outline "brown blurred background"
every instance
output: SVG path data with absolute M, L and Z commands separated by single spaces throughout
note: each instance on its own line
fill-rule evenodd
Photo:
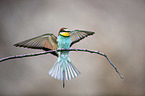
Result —
M 63 96 L 127 96 L 145 96 L 145 58 L 144 60 L 145 52 L 145 0 L 0 0 L 0 58 L 7 57 L 7 56 L 30 53 L 34 53 L 41 52 L 41 50 L 36 50 L 21 48 L 16 48 L 12 45 L 18 42 L 37 36 L 47 33 L 52 33 L 56 35 L 61 27 L 66 27 L 70 29 L 70 30 L 79 29 L 94 31 L 96 34 L 85 39 L 74 45 L 72 48 L 81 48 L 93 50 L 98 50 L 102 52 L 107 54 L 114 64 L 126 79 L 126 82 L 123 82 L 115 71 L 105 58 L 101 56 L 93 54 L 80 52 L 71 52 L 70 58 L 74 65 L 80 70 L 81 74 L 80 76 L 74 79 L 70 80 L 66 82 L 66 88 L 62 88 L 62 82 L 50 77 L 47 72 L 53 65 L 56 61 L 58 59 L 51 55 L 50 54 L 36 57 L 12 60 L 7 61 L 0 63 L 0 95 L 3 96 L 21 96 L 28 95 L 26 96 L 35 95 L 40 96 L 44 95 Z

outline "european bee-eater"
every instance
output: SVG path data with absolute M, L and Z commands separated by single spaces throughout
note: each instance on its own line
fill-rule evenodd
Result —
M 35 49 L 42 49 L 46 51 L 50 50 L 63 49 L 69 49 L 72 45 L 90 35 L 92 35 L 95 33 L 90 31 L 78 30 L 69 31 L 65 30 L 68 28 L 61 28 L 58 34 L 58 37 L 52 34 L 45 34 L 31 39 L 25 40 L 27 41 L 20 42 L 14 45 L 14 46 L 19 47 L 23 47 Z M 64 81 L 63 82 L 63 89 L 65 86 L 65 79 L 68 80 L 72 79 L 78 76 L 80 73 L 76 67 L 72 64 L 69 58 L 69 51 L 64 51 L 60 52 L 54 52 L 50 53 L 58 57 L 57 61 L 54 65 L 48 72 L 48 74 L 52 77 L 56 79 Z

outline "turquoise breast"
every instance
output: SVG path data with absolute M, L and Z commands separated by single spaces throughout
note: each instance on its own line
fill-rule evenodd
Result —
M 62 48 L 66 49 L 69 49 L 70 47 L 71 41 L 71 37 L 67 36 L 63 36 L 59 35 L 57 38 L 58 44 L 58 49 L 64 49 Z M 63 52 L 58 52 L 59 56 L 58 60 L 61 59 L 61 60 L 64 59 L 65 60 L 69 58 L 69 51 L 61 51 Z
M 65 48 L 65 49 L 69 49 L 70 47 L 71 42 L 71 38 L 68 36 L 63 36 L 59 35 L 57 38 L 58 44 L 58 49 Z

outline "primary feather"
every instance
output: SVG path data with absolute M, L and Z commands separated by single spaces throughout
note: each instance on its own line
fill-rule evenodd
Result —
M 34 49 L 41 49 L 46 51 L 51 50 L 56 50 L 57 48 L 57 40 L 56 42 L 57 37 L 55 35 L 51 34 L 43 34 L 45 35 L 38 36 L 24 41 L 14 44 L 14 46 L 19 47 L 29 48 Z M 52 52 L 51 54 L 56 55 L 54 56 L 58 56 L 57 52 Z
M 91 35 L 96 34 L 94 32 L 81 30 L 75 30 L 71 32 L 70 31 L 70 36 L 72 41 L 70 46 L 71 46 L 76 43 L 88 36 Z

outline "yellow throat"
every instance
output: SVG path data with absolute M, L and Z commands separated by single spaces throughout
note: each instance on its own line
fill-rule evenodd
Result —
M 60 34 L 63 36 L 69 36 L 69 32 L 61 32 Z

